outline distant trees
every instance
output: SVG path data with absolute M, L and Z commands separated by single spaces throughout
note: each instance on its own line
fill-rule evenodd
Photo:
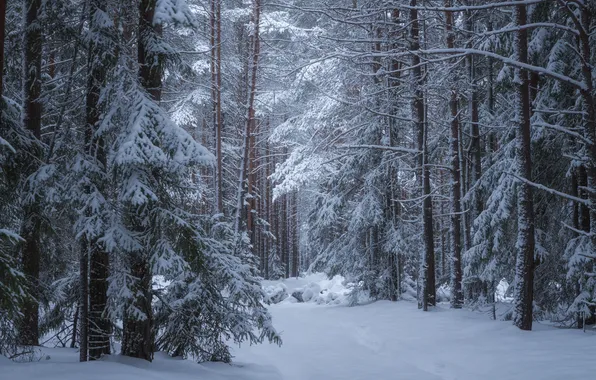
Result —
M 288 159 L 274 174 L 280 191 L 299 188 L 312 196 L 303 198 L 311 211 L 306 229 L 314 254 L 312 268 L 345 275 L 363 285 L 359 288 L 375 298 L 397 299 L 384 290 L 395 268 L 400 298 L 414 297 L 412 285 L 417 284 L 419 304 L 425 309 L 434 303 L 436 289 L 448 287 L 453 307 L 493 305 L 496 286 L 503 278 L 513 285 L 514 308 L 501 317 L 510 318 L 522 329 L 530 329 L 534 318 L 554 318 L 581 327 L 584 319 L 592 324 L 594 291 L 592 243 L 588 228 L 589 171 L 592 149 L 590 105 L 594 93 L 590 67 L 594 63 L 593 42 L 587 37 L 594 26 L 593 5 L 571 1 L 424 1 L 405 0 L 392 2 L 354 2 L 348 6 L 330 3 L 324 6 L 306 1 L 290 2 L 289 9 L 317 19 L 326 36 L 318 45 L 322 51 L 296 70 L 295 99 L 303 105 L 273 131 L 273 139 L 293 146 Z M 380 212 L 394 201 L 399 205 L 399 213 Z M 570 193 L 565 177 L 575 180 Z M 388 161 L 375 159 L 382 153 Z M 390 194 L 384 203 L 382 194 Z

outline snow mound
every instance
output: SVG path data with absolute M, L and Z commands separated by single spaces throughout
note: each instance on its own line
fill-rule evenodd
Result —
M 280 282 L 275 284 L 267 285 L 263 285 L 263 289 L 265 293 L 265 302 L 268 304 L 276 304 L 281 302 L 289 296 L 286 285 Z
M 330 279 L 324 273 L 315 273 L 300 277 L 287 279 L 276 281 L 263 281 L 263 289 L 266 295 L 266 302 L 271 304 L 286 303 L 294 303 L 309 302 L 319 304 L 344 305 L 349 304 L 348 298 L 354 287 L 353 284 L 348 284 L 343 276 L 337 275 Z
M 452 290 L 451 286 L 446 284 L 442 284 L 437 291 L 436 295 L 437 297 L 437 301 L 440 302 L 450 302 L 452 297 Z

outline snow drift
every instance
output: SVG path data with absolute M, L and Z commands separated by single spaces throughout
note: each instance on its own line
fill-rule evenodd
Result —
M 302 277 L 285 279 L 276 281 L 263 281 L 263 288 L 266 294 L 266 302 L 270 304 L 287 303 L 295 303 L 310 302 L 318 304 L 341 305 L 346 305 L 350 303 L 350 296 L 355 288 L 355 284 L 347 282 L 343 276 L 337 275 L 330 279 L 324 273 L 314 273 Z

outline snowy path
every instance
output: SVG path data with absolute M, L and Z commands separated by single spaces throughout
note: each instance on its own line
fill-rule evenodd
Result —
M 320 306 L 312 304 L 282 304 L 271 307 L 276 328 L 283 333 L 284 345 L 280 348 L 270 345 L 243 347 L 235 351 L 236 361 L 276 367 L 284 380 L 382 380 L 387 379 L 422 380 L 509 380 L 534 379 L 549 380 L 580 379 L 591 378 L 596 372 L 596 363 L 593 355 L 596 344 L 596 334 L 572 330 L 562 330 L 540 325 L 532 332 L 519 331 L 507 322 L 493 322 L 485 315 L 470 312 L 439 309 L 429 313 L 417 311 L 415 304 L 403 302 L 397 303 L 379 302 L 366 306 L 350 308 Z
M 43 348 L 42 360 L 38 362 L 17 364 L 0 357 L 0 380 L 275 380 L 551 380 L 581 380 L 594 378 L 596 367 L 594 356 L 596 344 L 596 332 L 585 333 L 575 330 L 563 330 L 537 324 L 534 332 L 522 332 L 507 322 L 493 322 L 485 315 L 467 311 L 439 309 L 425 314 L 417 309 L 415 304 L 407 302 L 379 302 L 368 305 L 350 308 L 341 306 L 320 306 L 313 303 L 296 304 L 284 303 L 271 307 L 275 325 L 282 334 L 285 343 L 281 348 L 273 345 L 244 346 L 235 350 L 235 364 L 207 363 L 199 365 L 191 361 L 172 358 L 158 352 L 153 362 L 113 355 L 96 362 L 79 363 L 76 349 L 60 348 Z

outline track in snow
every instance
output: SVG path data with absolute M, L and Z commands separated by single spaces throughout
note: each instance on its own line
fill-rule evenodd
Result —
M 415 304 L 404 302 L 378 302 L 369 305 L 349 308 L 285 303 L 271 307 L 275 325 L 285 342 L 281 348 L 273 345 L 245 346 L 235 350 L 236 362 L 254 363 L 276 368 L 280 379 L 287 380 L 456 380 L 525 380 L 529 379 L 554 380 L 591 378 L 596 371 L 593 350 L 596 345 L 596 334 L 572 330 L 563 330 L 537 324 L 534 332 L 522 332 L 507 322 L 494 322 L 482 314 L 438 308 L 428 314 L 417 310 Z

